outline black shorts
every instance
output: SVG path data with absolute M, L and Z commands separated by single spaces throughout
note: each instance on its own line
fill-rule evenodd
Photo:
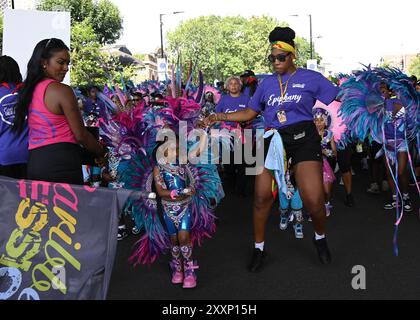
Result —
M 337 152 L 337 162 L 341 173 L 343 174 L 349 172 L 351 169 L 352 148 L 352 146 L 348 145 L 343 149 L 338 149 Z
M 291 159 L 292 167 L 298 163 L 306 161 L 317 161 L 322 162 L 321 139 L 313 121 L 306 121 L 288 126 L 285 128 L 277 130 L 281 136 L 288 161 Z M 272 137 L 272 136 L 264 140 L 264 159 L 266 158 Z

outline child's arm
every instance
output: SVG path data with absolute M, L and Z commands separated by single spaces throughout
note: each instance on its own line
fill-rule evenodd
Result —
M 167 187 L 160 173 L 160 172 L 159 168 L 155 166 L 153 172 L 154 180 L 157 193 L 161 199 L 168 201 L 179 201 L 185 199 L 185 195 L 178 195 L 175 190 L 175 192 L 173 191 L 167 190 Z

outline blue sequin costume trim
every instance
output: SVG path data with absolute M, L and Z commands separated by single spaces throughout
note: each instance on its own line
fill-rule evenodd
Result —
M 164 211 L 164 219 L 169 235 L 174 236 L 180 231 L 186 231 L 190 232 L 191 224 L 191 211 L 190 207 L 191 197 L 180 201 L 168 201 L 162 200 L 162 203 Z M 159 164 L 158 167 L 162 178 L 166 185 L 168 191 L 184 189 L 188 187 L 187 175 L 185 166 L 181 165 L 163 165 Z

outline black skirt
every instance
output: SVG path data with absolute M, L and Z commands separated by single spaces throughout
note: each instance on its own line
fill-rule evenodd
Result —
M 28 170 L 28 179 L 33 180 L 82 185 L 83 183 L 82 162 L 82 149 L 79 145 L 71 143 L 57 143 L 34 149 L 29 151 Z

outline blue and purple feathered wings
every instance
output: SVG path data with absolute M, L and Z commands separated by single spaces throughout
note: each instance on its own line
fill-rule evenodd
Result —
M 125 206 L 131 208 L 131 214 L 136 226 L 142 233 L 141 237 L 137 243 L 135 251 L 129 259 L 135 266 L 139 264 L 151 264 L 158 258 L 160 254 L 170 248 L 170 239 L 162 223 L 158 214 L 157 201 L 153 199 L 129 199 Z M 128 168 L 121 177 L 121 181 L 125 183 L 125 188 L 135 190 L 142 190 L 148 192 L 153 192 L 153 174 L 154 162 L 151 156 L 138 154 L 132 158 Z
M 190 182 L 196 191 L 192 198 L 191 207 L 191 240 L 193 244 L 201 245 L 203 239 L 212 236 L 216 230 L 215 221 L 214 210 L 224 196 L 222 185 L 216 167 L 210 164 L 208 165 L 187 165 L 187 172 Z M 162 222 L 158 213 L 158 208 L 156 200 L 131 199 L 128 204 L 131 208 L 132 216 L 137 228 L 144 233 L 137 243 L 135 251 L 129 261 L 135 265 L 142 264 L 151 264 L 158 258 L 160 254 L 165 253 L 170 247 L 170 238 Z M 136 155 L 130 164 L 129 169 L 126 170 L 122 178 L 126 188 L 131 189 L 152 192 L 153 186 L 153 170 L 155 163 L 152 158 L 144 155 Z
M 191 182 L 195 189 L 191 204 L 192 213 L 191 238 L 192 242 L 201 245 L 202 241 L 205 237 L 211 237 L 214 233 L 216 229 L 215 221 L 214 210 L 220 202 L 225 196 L 220 178 L 216 166 L 209 164 L 205 165 L 187 165 L 188 174 L 192 180 Z
M 408 139 L 412 139 L 418 131 L 419 126 L 418 122 L 419 114 L 419 97 L 416 93 L 413 86 L 409 83 L 410 79 L 399 70 L 390 68 L 374 68 L 366 67 L 365 70 L 356 72 L 340 86 L 339 98 L 342 102 L 339 112 L 343 119 L 348 130 L 342 141 L 345 144 L 359 140 L 363 141 L 369 136 L 380 144 L 384 144 L 382 130 L 385 122 L 387 121 L 384 104 L 384 99 L 379 90 L 380 84 L 385 81 L 401 101 L 406 111 L 406 135 Z
M 397 96 L 397 97 L 401 102 L 405 109 L 405 116 L 406 136 L 408 140 L 412 140 L 415 137 L 419 130 L 420 96 L 418 92 L 417 93 L 412 83 L 412 79 L 403 73 L 399 69 L 393 68 L 376 68 L 374 71 L 377 77 L 388 84 L 390 88 Z

